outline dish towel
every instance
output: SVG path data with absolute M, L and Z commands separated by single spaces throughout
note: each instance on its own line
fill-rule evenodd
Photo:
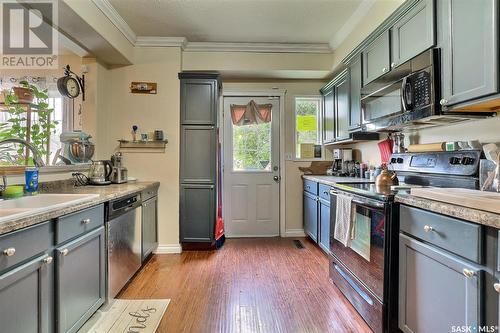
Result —
M 336 211 L 336 220 L 334 230 L 334 238 L 340 242 L 346 247 L 350 245 L 350 241 L 352 236 L 352 219 L 352 198 L 353 197 L 339 193 L 337 194 Z

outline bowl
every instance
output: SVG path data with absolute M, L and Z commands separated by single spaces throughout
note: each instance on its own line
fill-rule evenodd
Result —
M 81 162 L 86 162 L 90 160 L 93 156 L 95 149 L 95 148 L 94 144 L 89 142 L 76 141 L 69 144 L 70 146 L 70 152 L 73 157 L 78 161 Z

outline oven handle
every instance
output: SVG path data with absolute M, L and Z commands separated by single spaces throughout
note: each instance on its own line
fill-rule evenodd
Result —
M 362 206 L 381 211 L 383 211 L 385 204 L 381 202 L 369 200 L 365 201 L 359 200 L 353 195 L 349 195 L 354 199 L 352 199 L 352 203 Z M 330 190 L 330 194 L 331 196 L 335 196 L 339 193 L 333 189 Z
M 339 273 L 354 290 L 370 305 L 373 305 L 373 300 L 369 297 L 367 293 L 366 293 L 348 276 L 338 265 L 334 263 L 333 265 L 335 270 Z

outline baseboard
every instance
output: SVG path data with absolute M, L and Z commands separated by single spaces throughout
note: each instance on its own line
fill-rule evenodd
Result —
M 287 229 L 282 237 L 305 237 L 306 235 L 303 229 Z
M 159 244 L 156 250 L 152 252 L 155 254 L 178 254 L 182 252 L 182 248 L 180 244 Z

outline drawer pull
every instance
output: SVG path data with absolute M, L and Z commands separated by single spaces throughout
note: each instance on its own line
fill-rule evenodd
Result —
M 46 264 L 51 264 L 53 261 L 53 257 L 49 256 L 49 257 L 43 259 L 43 263 Z
M 3 251 L 3 253 L 4 255 L 9 257 L 14 255 L 16 251 L 16 249 L 12 247 L 13 248 L 8 248 Z
M 64 256 L 66 256 L 69 252 L 69 250 L 68 249 L 64 249 L 60 251 L 60 254 Z
M 500 293 L 500 283 L 495 283 L 493 286 L 496 292 Z
M 82 220 L 82 224 L 85 224 L 86 225 L 90 223 L 91 221 L 91 219 L 87 218 L 88 219 L 84 219 Z
M 425 225 L 424 227 L 424 231 L 428 233 L 429 232 L 434 231 L 433 227 L 429 226 L 430 225 Z
M 472 270 L 464 268 L 462 272 L 464 273 L 462 274 L 468 278 L 471 278 L 475 276 L 476 274 L 476 272 Z

